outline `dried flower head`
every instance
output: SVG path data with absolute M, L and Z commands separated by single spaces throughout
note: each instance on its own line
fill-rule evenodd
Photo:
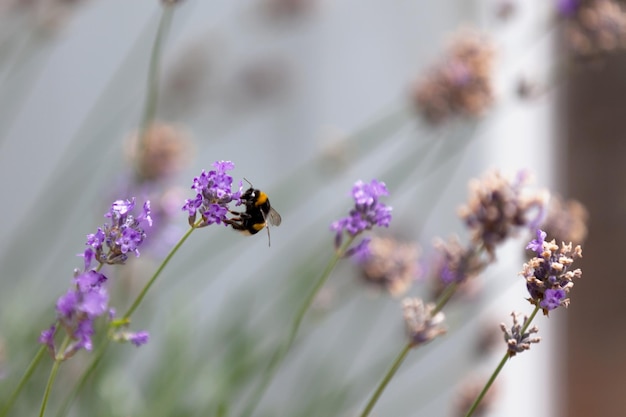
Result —
M 456 35 L 451 43 L 443 60 L 424 77 L 415 84 L 412 91 L 413 100 L 419 112 L 431 123 L 440 123 L 455 115 L 475 117 L 481 116 L 492 104 L 494 100 L 492 81 L 494 54 L 494 48 L 487 36 L 471 31 L 465 31 Z
M 492 258 L 495 256 L 495 247 L 514 235 L 517 228 L 524 227 L 535 228 L 541 218 L 546 197 L 545 192 L 525 193 L 524 187 L 529 177 L 524 171 L 520 172 L 514 180 L 507 179 L 497 171 L 492 171 L 479 180 L 471 180 L 470 185 L 470 195 L 468 204 L 460 208 L 459 215 L 471 232 L 473 244 L 478 247 L 483 247 Z M 532 212 L 536 212 L 534 218 L 530 218 Z
M 415 243 L 402 242 L 390 237 L 373 236 L 370 241 L 367 250 L 355 256 L 361 271 L 363 279 L 368 283 L 383 288 L 393 296 L 403 295 L 410 287 L 418 276 L 420 270 L 418 263 L 419 249 Z
M 213 164 L 214 170 L 207 172 L 203 170 L 199 176 L 194 178 L 191 188 L 196 191 L 196 197 L 193 199 L 187 199 L 182 209 L 188 212 L 188 218 L 189 224 L 193 226 L 196 220 L 198 211 L 203 221 L 195 227 L 204 227 L 214 223 L 228 225 L 224 222 L 228 220 L 227 215 L 229 212 L 228 204 L 232 201 L 240 202 L 242 190 L 242 183 L 239 184 L 239 190 L 232 192 L 232 177 L 226 173 L 234 168 L 234 164 L 230 161 L 218 161 Z
M 467 248 L 461 245 L 458 237 L 452 235 L 447 242 L 440 239 L 436 239 L 433 244 L 439 253 L 439 260 L 436 265 L 435 274 L 437 280 L 445 286 L 454 282 L 460 284 L 468 281 L 480 274 L 487 267 L 487 262 L 481 257 L 477 247 L 471 245 Z
M 567 307 L 570 301 L 566 297 L 573 285 L 573 280 L 582 276 L 581 269 L 569 270 L 574 260 L 582 257 L 582 251 L 580 246 L 572 247 L 571 243 L 567 244 L 563 243 L 560 247 L 553 240 L 549 242 L 545 241 L 546 233 L 537 229 L 537 238 L 533 240 L 527 245 L 527 249 L 535 251 L 537 255 L 524 265 L 520 274 L 526 278 L 527 286 L 530 295 L 529 302 L 534 305 L 540 306 L 545 314 L 561 305 Z
M 557 196 L 553 196 L 548 205 L 546 219 L 541 223 L 542 228 L 550 238 L 554 238 L 558 242 L 574 242 L 577 244 L 583 244 L 587 235 L 587 228 L 588 212 L 583 204 L 576 200 L 571 200 L 565 201 L 561 198 Z
M 433 315 L 434 304 L 430 303 L 425 306 L 421 299 L 417 298 L 407 298 L 403 300 L 403 315 L 408 336 L 412 347 L 427 343 L 440 335 L 445 334 L 447 330 L 444 324 L 445 315 L 440 311 Z
M 566 41 L 573 53 L 580 57 L 590 56 L 614 51 L 626 47 L 626 13 L 618 1 L 612 0 L 595 0 L 587 2 L 571 4 L 563 8 L 568 12 L 564 13 L 559 10 L 567 19 L 565 30 Z
M 126 149 L 127 158 L 135 170 L 140 181 L 160 181 L 171 177 L 181 171 L 190 160 L 191 150 L 191 142 L 187 134 L 181 128 L 161 122 L 153 122 L 145 131 L 142 138 L 136 133 L 128 139 Z
M 332 223 L 330 229 L 336 233 L 335 240 L 335 247 L 338 248 L 342 245 L 344 231 L 350 236 L 354 237 L 367 230 L 371 230 L 374 226 L 383 227 L 388 227 L 391 220 L 391 208 L 380 201 L 380 197 L 389 195 L 385 183 L 374 179 L 369 183 L 365 183 L 360 180 L 354 184 L 351 194 L 354 200 L 355 204 L 353 209 L 351 209 L 348 216 Z M 352 255 L 356 251 L 360 252 L 366 250 L 367 243 L 362 243 L 345 255 Z
M 519 353 L 523 352 L 525 350 L 529 350 L 532 343 L 539 343 L 541 337 L 536 337 L 532 336 L 538 332 L 538 328 L 535 326 L 527 328 L 528 317 L 524 315 L 523 323 L 519 323 L 519 314 L 512 312 L 511 315 L 513 320 L 513 324 L 509 330 L 503 322 L 499 325 L 504 334 L 504 339 L 507 345 L 507 350 L 510 357 L 512 357 Z

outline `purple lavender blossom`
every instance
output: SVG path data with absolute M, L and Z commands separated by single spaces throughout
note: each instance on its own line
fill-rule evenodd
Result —
M 566 298 L 566 292 L 562 289 L 549 289 L 545 291 L 543 300 L 540 303 L 540 307 L 549 311 L 555 309 L 560 306 L 562 301 Z
M 134 217 L 132 213 L 135 207 L 135 200 L 116 200 L 105 217 L 111 220 L 94 233 L 87 236 L 87 248 L 81 255 L 84 259 L 84 268 L 83 272 L 76 269 L 72 287 L 64 294 L 58 298 L 56 305 L 57 321 L 49 329 L 42 331 L 38 341 L 47 346 L 51 354 L 56 358 L 67 359 L 80 349 L 93 350 L 94 320 L 101 316 L 107 316 L 110 321 L 109 295 L 106 287 L 107 277 L 96 269 L 91 269 L 91 265 L 94 260 L 101 264 L 124 264 L 130 252 L 139 257 L 139 248 L 146 236 L 144 229 L 152 225 L 149 200 L 144 204 L 141 212 Z M 58 327 L 65 330 L 71 341 L 63 352 L 56 352 L 54 337 Z
M 231 201 L 235 201 L 240 204 L 242 188 L 242 183 L 240 182 L 238 191 L 232 192 L 232 184 L 233 178 L 226 172 L 234 168 L 234 164 L 230 161 L 218 161 L 213 164 L 214 170 L 207 172 L 203 170 L 199 176 L 194 178 L 191 188 L 197 192 L 196 197 L 192 199 L 187 199 L 182 209 L 188 212 L 188 218 L 190 226 L 195 224 L 198 212 L 203 220 L 201 224 L 195 227 L 203 227 L 214 223 L 227 225 L 226 221 L 229 212 L 228 205 Z
M 558 246 L 554 240 L 545 242 L 545 235 L 538 232 L 538 239 L 530 242 L 529 245 L 537 252 L 537 256 L 525 263 L 520 274 L 525 277 L 527 289 L 530 295 L 529 302 L 543 309 L 544 314 L 560 306 L 568 307 L 570 300 L 566 297 L 574 284 L 573 280 L 581 277 L 583 272 L 579 269 L 571 270 L 574 260 L 582 257 L 582 251 L 580 246 L 573 247 L 571 243 Z M 541 239 L 541 248 L 537 245 Z
M 391 212 L 392 208 L 380 202 L 378 198 L 389 194 L 385 184 L 374 179 L 369 183 L 365 183 L 360 180 L 356 182 L 352 189 L 352 196 L 355 202 L 354 208 L 350 211 L 348 216 L 331 223 L 330 230 L 336 232 L 335 241 L 335 248 L 341 247 L 344 232 L 353 238 L 366 230 L 371 230 L 374 226 L 385 227 L 389 226 L 391 219 Z M 359 250 L 364 250 L 361 246 Z
M 547 235 L 547 233 L 542 230 L 538 229 L 537 228 L 536 234 L 537 238 L 529 242 L 525 249 L 529 249 L 533 251 L 539 255 L 543 252 L 543 244 Z
M 133 344 L 138 347 L 147 343 L 148 343 L 149 339 L 149 333 L 145 331 L 138 331 L 140 332 L 130 333 L 128 336 L 128 340 Z
M 134 253 L 137 258 L 140 254 L 139 248 L 146 238 L 145 228 L 152 226 L 152 219 L 150 215 L 150 201 L 145 202 L 140 213 L 136 217 L 131 214 L 135 206 L 135 197 L 131 200 L 118 200 L 114 202 L 105 217 L 110 219 L 110 224 L 106 223 L 93 234 L 87 235 L 87 248 L 83 254 L 85 261 L 85 271 L 89 268 L 93 259 L 102 264 L 124 264 L 128 258 L 128 253 Z

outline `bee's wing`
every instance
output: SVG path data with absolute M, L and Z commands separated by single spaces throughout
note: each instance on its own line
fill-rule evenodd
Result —
M 277 211 L 272 208 L 270 208 L 270 209 L 267 216 L 267 220 L 271 226 L 278 226 L 280 225 L 282 220 L 280 215 Z

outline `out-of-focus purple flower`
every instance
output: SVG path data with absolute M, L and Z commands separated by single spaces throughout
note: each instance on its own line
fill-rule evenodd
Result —
M 344 232 L 352 237 L 356 236 L 366 230 L 370 230 L 375 226 L 384 227 L 388 227 L 391 220 L 391 214 L 392 208 L 379 201 L 379 197 L 389 195 L 388 191 L 384 183 L 374 179 L 369 183 L 365 183 L 360 180 L 356 182 L 352 189 L 352 194 L 355 204 L 354 208 L 350 210 L 349 215 L 332 223 L 330 227 L 331 231 L 336 232 L 335 241 L 336 249 L 341 246 Z
M 38 340 L 40 344 L 46 345 L 48 349 L 50 352 L 54 352 L 54 336 L 56 332 L 56 325 L 53 325 L 49 328 L 42 331 Z
M 109 218 L 111 222 L 98 229 L 96 233 L 87 235 L 87 248 L 83 254 L 85 261 L 85 271 L 89 268 L 93 259 L 102 264 L 124 264 L 128 258 L 128 253 L 134 253 L 137 258 L 140 254 L 139 248 L 146 238 L 145 228 L 152 226 L 152 219 L 150 215 L 150 201 L 145 202 L 140 213 L 133 217 L 132 212 L 135 207 L 135 197 L 130 200 L 118 200 L 113 203 L 110 210 L 105 214 L 105 218 Z
M 229 211 L 228 204 L 232 201 L 240 202 L 242 187 L 242 183 L 240 182 L 238 191 L 233 192 L 232 187 L 233 178 L 226 173 L 234 168 L 234 164 L 230 161 L 218 161 L 213 164 L 214 170 L 207 172 L 203 170 L 199 176 L 194 178 L 191 188 L 197 192 L 196 197 L 186 200 L 182 208 L 183 210 L 188 212 L 189 225 L 194 225 L 199 211 L 203 221 L 198 227 L 203 227 L 215 223 L 228 225 L 223 221 L 228 220 L 227 215 Z
M 547 235 L 547 233 L 539 229 L 537 229 L 536 234 L 537 238 L 529 242 L 525 249 L 529 249 L 533 251 L 539 255 L 543 252 L 543 242 L 544 242 Z
M 556 9 L 559 15 L 564 17 L 568 17 L 573 16 L 576 12 L 578 8 L 579 4 L 579 0 L 556 0 Z
M 145 331 L 138 331 L 140 332 L 131 333 L 129 336 L 128 340 L 133 344 L 138 347 L 147 343 L 148 343 L 149 339 L 149 333 Z

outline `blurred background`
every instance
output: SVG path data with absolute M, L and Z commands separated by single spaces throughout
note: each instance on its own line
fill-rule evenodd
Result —
M 101 225 L 113 199 L 150 197 L 156 222 L 140 258 L 110 270 L 112 305 L 123 312 L 188 226 L 181 205 L 192 196 L 192 179 L 218 159 L 235 162 L 234 179 L 245 178 L 268 193 L 284 222 L 271 230 L 271 248 L 264 232 L 248 238 L 216 225 L 195 232 L 168 266 L 133 318 L 132 328 L 149 330 L 152 338 L 147 346 L 114 345 L 65 416 L 238 416 L 308 289 L 322 272 L 333 253 L 333 237 L 328 225 L 351 209 L 350 189 L 356 180 L 380 179 L 388 185 L 394 219 L 382 235 L 407 244 L 418 274 L 394 289 L 364 280 L 358 265 L 342 260 L 316 300 L 291 351 L 257 409 L 256 416 L 357 416 L 405 341 L 400 301 L 403 294 L 433 299 L 434 239 L 457 235 L 465 243 L 469 235 L 456 211 L 468 199 L 468 181 L 494 168 L 511 175 L 524 168 L 534 175 L 534 189 L 548 189 L 563 202 L 557 218 L 564 237 L 584 245 L 583 278 L 572 291 L 572 306 L 536 320 L 543 341 L 508 363 L 493 389 L 483 416 L 565 416 L 626 415 L 624 336 L 617 330 L 624 297 L 617 268 L 624 222 L 623 124 L 626 17 L 619 3 L 610 1 L 525 0 L 425 1 L 285 0 L 185 1 L 166 7 L 156 0 L 0 0 L 0 190 L 2 194 L 0 233 L 0 403 L 5 401 L 36 352 L 39 333 L 54 321 L 54 300 L 68 289 L 87 235 Z M 445 308 L 449 334 L 411 353 L 373 411 L 376 416 L 462 416 L 505 350 L 499 326 L 513 310 L 531 313 L 520 272 L 530 234 L 522 233 L 497 250 L 497 261 Z M 47 414 L 56 413 L 94 354 L 83 351 L 62 365 Z M 38 409 L 51 361 L 41 364 L 9 415 L 33 415 Z M 472 86 L 458 97 L 446 91 L 446 82 Z M 139 130 L 150 140 L 137 147 Z M 149 84 L 150 70 L 157 79 L 157 88 Z

